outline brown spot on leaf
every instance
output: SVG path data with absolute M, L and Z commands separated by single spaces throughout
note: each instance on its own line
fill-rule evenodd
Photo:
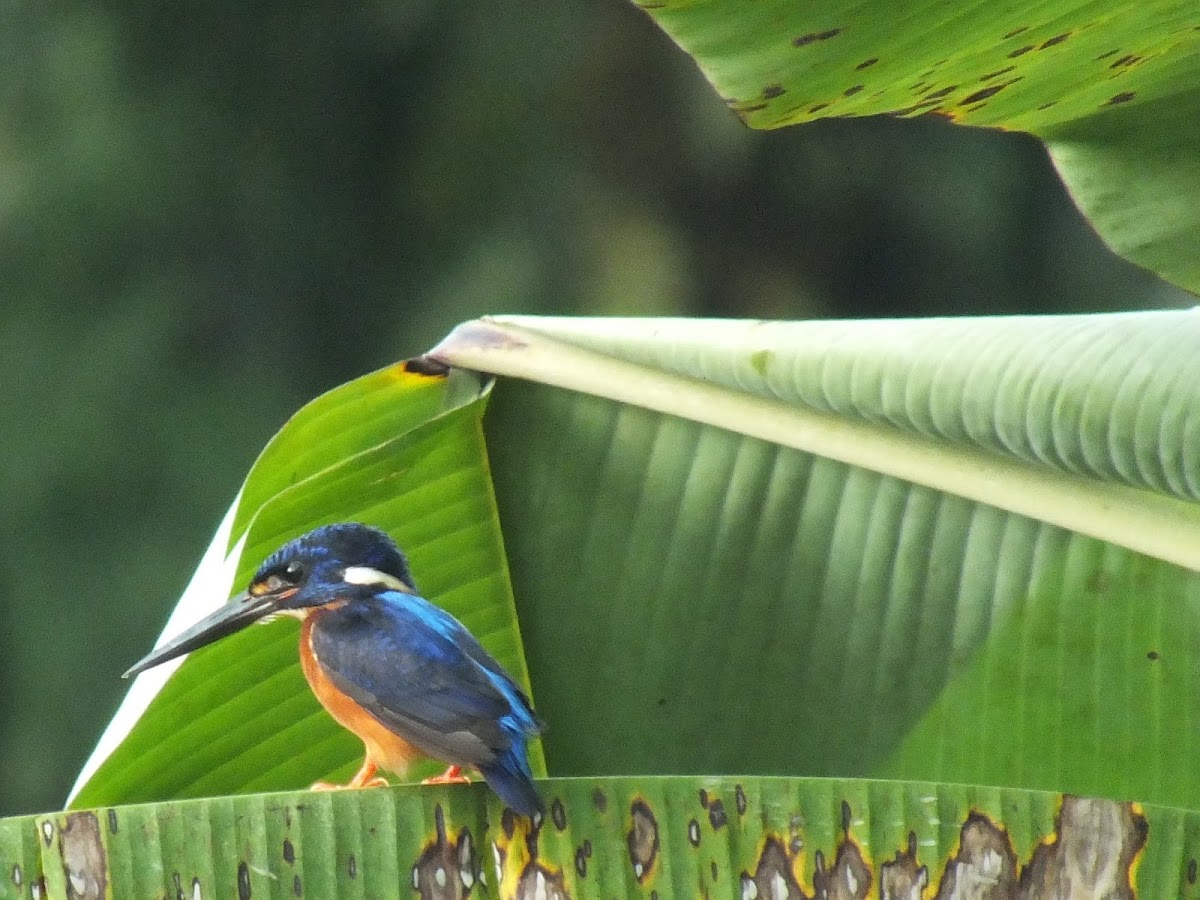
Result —
M 1038 49 L 1045 49 L 1062 43 L 1069 39 L 1070 34 L 1069 32 L 1056 35 L 1046 40 L 1040 45 Z
M 1151 661 L 1156 661 L 1160 659 L 1160 654 L 1156 651 L 1152 650 L 1147 653 L 1147 659 Z
M 1101 54 L 1095 58 L 1098 61 L 1103 60 L 1114 55 L 1119 52 L 1119 49 L 1113 49 Z
M 744 815 L 747 810 L 747 798 L 743 788 L 740 784 L 735 786 L 735 805 L 739 816 Z
M 1195 858 L 1190 858 L 1187 865 L 1187 880 L 1190 885 L 1194 885 L 1197 880 L 1197 862 Z
M 553 801 L 550 808 L 551 818 L 556 829 L 561 832 L 567 827 L 567 818 L 565 808 L 560 799 L 556 797 Z
M 826 868 L 823 854 L 818 850 L 814 855 L 814 871 L 813 878 L 814 900 L 844 900 L 865 900 L 870 891 L 872 876 L 871 871 L 858 848 L 852 841 L 844 840 L 839 844 L 833 867 Z
M 424 847 L 411 869 L 412 887 L 419 893 L 422 900 L 448 900 L 467 896 L 476 882 L 479 869 L 472 835 L 469 828 L 464 827 L 455 835 L 447 830 L 442 806 L 438 803 L 435 807 L 435 836 Z
M 608 801 L 607 797 L 602 789 L 597 788 L 593 791 L 592 798 L 592 803 L 599 812 L 603 813 L 607 810 Z
M 103 900 L 108 886 L 107 855 L 103 844 L 99 820 L 94 812 L 69 813 L 59 831 L 59 844 L 64 872 L 66 877 L 68 897 L 72 900 Z
M 427 356 L 423 356 L 407 360 L 403 365 L 404 370 L 409 373 L 433 377 L 444 377 L 449 373 L 450 367 L 444 363 Z
M 1114 69 L 1128 67 L 1135 65 L 1142 60 L 1141 56 L 1131 54 L 1123 56 L 1111 63 L 1109 67 Z
M 298 874 L 294 874 L 292 890 L 294 896 L 299 897 L 303 895 L 301 876 Z
M 714 830 L 718 830 L 724 826 L 727 822 L 727 817 L 724 808 L 723 803 L 720 799 L 712 800 L 708 810 L 710 825 Z
M 712 881 L 715 882 L 718 880 L 719 871 L 717 862 L 714 860 L 710 862 L 710 872 Z
M 250 878 L 248 864 L 244 861 L 240 861 L 237 870 L 237 887 L 239 900 L 251 900 L 252 895 Z
M 541 866 L 531 863 L 524 868 L 518 881 L 515 895 L 518 900 L 569 900 L 570 896 L 566 889 L 563 872 L 554 872 Z
M 958 87 L 958 85 L 952 85 L 931 93 L 926 97 L 926 101 L 936 101 L 946 97 L 954 92 Z
M 284 839 L 282 851 L 283 859 L 289 864 L 294 864 L 295 860 L 294 846 L 289 839 Z
M 973 93 L 969 95 L 960 101 L 959 105 L 967 105 L 980 102 L 993 96 L 1020 79 L 1018 78 L 1003 83 L 989 86 Z
M 762 97 L 767 100 L 777 98 L 785 93 L 785 89 L 780 84 L 773 84 L 764 88 L 762 92 Z M 660 700 L 660 705 L 663 705 L 664 700 Z
M 766 842 L 758 859 L 754 875 L 742 870 L 740 897 L 761 897 L 776 900 L 804 900 L 805 896 L 795 878 L 792 865 L 792 858 L 778 838 L 770 837 Z
M 1008 40 L 1028 30 L 1028 26 L 1022 25 L 1010 31 L 1003 36 L 1003 39 Z
M 891 111 L 890 115 L 901 117 L 911 115 L 925 111 L 929 111 L 933 107 L 937 107 L 941 101 L 935 99 L 933 100 L 925 100 L 907 107 L 899 108 Z
M 1020 881 L 1022 896 L 1101 896 L 1115 900 L 1133 900 L 1132 871 L 1135 860 L 1146 843 L 1148 828 L 1146 820 L 1132 804 L 1103 799 L 1083 798 L 1065 795 L 1056 821 L 1056 834 L 1038 846 L 1029 862 L 1022 870 Z
M 884 863 L 880 869 L 880 892 L 882 897 L 909 898 L 923 897 L 929 882 L 927 867 L 917 864 L 917 839 L 915 833 L 910 830 L 906 849 L 897 852 L 893 860 Z
M 848 88 L 843 92 L 843 96 L 849 97 L 854 95 L 863 90 L 864 86 L 860 84 L 859 85 L 855 85 Z
M 643 799 L 637 799 L 631 804 L 630 813 L 631 818 L 627 839 L 628 853 L 635 877 L 640 884 L 645 882 L 652 874 L 660 846 L 657 822 L 648 804 Z
M 588 855 L 585 851 L 583 846 L 579 846 L 576 850 L 574 857 L 575 868 L 578 876 L 585 879 L 587 875 L 587 867 Z
M 878 62 L 878 58 L 874 57 L 871 57 L 859 63 L 855 68 L 857 70 L 863 70 L 869 68 Z
M 1035 49 L 1033 45 L 1026 45 L 1016 49 L 1006 55 L 1010 58 L 1017 58 Z
M 1017 67 L 1011 65 L 987 74 L 980 77 L 979 81 L 987 81 L 1012 71 Z
M 794 38 L 792 42 L 793 46 L 798 47 L 803 47 L 813 43 L 830 39 L 841 33 L 842 28 L 834 28 L 818 32 L 811 32 Z
M 1103 105 L 1118 105 L 1127 102 L 1136 96 L 1136 92 L 1130 91 L 1126 91 L 1113 96 Z
M 946 863 L 936 897 L 972 896 L 979 886 L 988 885 L 990 890 L 980 896 L 1001 897 L 1017 897 L 1016 858 L 1008 833 L 982 813 L 972 810 L 960 830 L 958 852 Z
M 829 104 L 823 103 L 818 103 L 811 107 L 808 111 L 811 115 L 819 112 L 827 108 Z

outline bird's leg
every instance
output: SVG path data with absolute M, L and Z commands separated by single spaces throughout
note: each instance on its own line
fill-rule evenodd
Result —
M 350 788 L 363 788 L 387 786 L 388 782 L 382 777 L 374 777 L 377 770 L 377 766 L 368 753 L 364 758 L 363 765 L 347 785 Z
M 463 774 L 461 767 L 456 765 L 451 765 L 441 775 L 424 779 L 421 783 L 427 785 L 450 784 L 471 784 L 471 779 Z
M 320 781 L 313 784 L 310 789 L 316 791 L 321 791 L 356 788 L 386 787 L 388 783 L 383 777 L 373 777 L 377 769 L 377 765 L 367 753 L 360 769 L 347 784 L 341 785 Z

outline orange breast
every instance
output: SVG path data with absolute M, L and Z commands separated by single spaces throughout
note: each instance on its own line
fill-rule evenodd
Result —
M 380 767 L 404 777 L 411 761 L 423 757 L 423 753 L 391 731 L 362 706 L 334 685 L 312 648 L 312 628 L 317 618 L 324 613 L 316 609 L 304 618 L 301 628 L 299 652 L 303 672 L 317 699 L 338 723 L 358 736 L 364 743 L 368 756 Z

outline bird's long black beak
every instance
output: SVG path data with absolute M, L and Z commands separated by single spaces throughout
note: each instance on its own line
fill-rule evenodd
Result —
M 168 643 L 156 649 L 124 673 L 123 677 L 128 678 L 167 661 L 190 652 L 238 631 L 276 610 L 280 597 L 272 594 L 257 596 L 243 592 Z

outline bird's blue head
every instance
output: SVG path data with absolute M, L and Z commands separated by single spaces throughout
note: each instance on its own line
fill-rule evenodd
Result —
M 417 593 L 405 556 L 385 532 L 359 523 L 343 523 L 319 527 L 285 544 L 263 562 L 251 580 L 248 589 L 180 635 L 141 660 L 126 673 L 128 677 L 217 640 L 273 613 L 304 616 L 308 610 L 341 601 L 367 597 L 381 589 Z
M 380 530 L 357 523 L 342 523 L 318 528 L 286 544 L 265 560 L 251 580 L 248 593 L 256 597 L 272 597 L 280 610 L 294 610 L 318 606 L 370 590 L 389 589 L 412 593 L 416 591 L 406 558 L 389 536 Z

